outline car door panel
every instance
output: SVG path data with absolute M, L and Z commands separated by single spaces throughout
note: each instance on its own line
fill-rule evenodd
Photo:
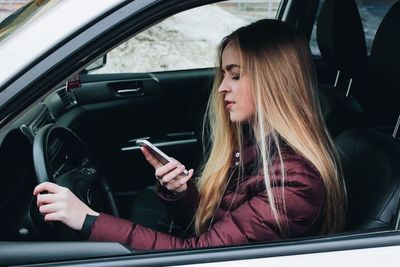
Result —
M 74 130 L 98 156 L 107 173 L 110 183 L 120 202 L 130 202 L 132 196 L 140 189 L 155 183 L 154 174 L 154 168 L 148 164 L 135 142 L 136 139 L 144 138 L 155 144 L 168 155 L 182 162 L 188 169 L 193 168 L 197 169 L 200 160 L 201 150 L 199 133 L 201 132 L 202 120 L 211 85 L 214 69 L 199 69 L 193 70 L 162 72 L 157 73 L 82 75 L 80 88 L 72 89 L 79 106 L 64 115 L 58 120 Z
M 3 266 L 14 266 L 38 264 L 42 263 L 50 264 L 56 262 L 62 262 L 86 259 L 86 258 L 126 256 L 132 254 L 132 250 L 121 244 L 117 243 L 111 243 L 99 242 L 95 243 L 75 242 L 10 242 L 6 243 L 0 242 L 0 249 L 1 253 L 0 258 L 0 264 Z
M 270 243 L 247 244 L 247 245 L 172 251 L 159 251 L 155 253 L 148 252 L 136 253 L 119 257 L 117 253 L 125 254 L 128 250 L 124 251 L 122 245 L 115 243 L 103 243 L 97 247 L 92 244 L 81 245 L 69 242 L 65 243 L 67 253 L 81 247 L 82 253 L 75 253 L 73 257 L 69 254 L 62 259 L 58 251 L 63 251 L 62 245 L 51 248 L 41 262 L 46 262 L 46 266 L 93 266 L 137 266 L 237 266 L 245 264 L 252 266 L 320 266 L 323 261 L 325 266 L 376 266 L 378 262 L 383 264 L 397 262 L 400 249 L 398 233 L 359 233 L 353 236 L 331 236 L 281 241 Z M 88 253 L 100 248 L 98 254 L 105 253 L 101 258 L 86 260 L 79 260 L 81 255 L 92 255 Z M 52 244 L 51 243 L 36 248 L 34 242 L 29 248 L 35 252 Z M 27 250 L 20 250 L 21 257 Z M 53 262 L 48 261 L 49 257 L 53 257 Z M 108 253 L 103 249 L 110 248 Z M 5 254 L 2 249 L 0 254 Z
M 82 87 L 75 91 L 80 104 L 89 104 L 128 99 L 133 99 L 140 96 L 146 96 L 144 97 L 160 94 L 162 90 L 160 83 L 154 75 L 150 74 L 115 75 L 103 74 L 105 75 L 82 76 Z

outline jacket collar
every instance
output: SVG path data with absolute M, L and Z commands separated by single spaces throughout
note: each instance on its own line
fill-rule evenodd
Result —
M 236 149 L 232 156 L 231 165 L 231 167 L 236 167 L 240 165 L 240 160 L 242 160 L 243 164 L 243 166 L 253 165 L 258 160 L 261 155 L 257 143 L 251 142 L 248 140 L 246 140 L 243 145 L 241 151 L 238 149 Z M 271 150 L 272 148 L 271 154 L 274 155 L 276 151 L 276 147 L 272 146 Z M 282 145 L 286 144 L 281 141 L 281 145 Z

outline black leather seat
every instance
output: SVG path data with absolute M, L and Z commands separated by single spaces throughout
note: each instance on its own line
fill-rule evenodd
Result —
M 346 226 L 346 230 L 374 229 L 378 228 L 393 229 L 394 217 L 398 209 L 398 200 L 400 192 L 400 141 L 395 139 L 389 134 L 377 130 L 369 129 L 354 129 L 341 133 L 335 140 L 341 155 L 344 176 L 346 184 L 348 199 L 348 213 Z
M 340 79 L 345 80 L 351 79 L 362 80 L 366 78 L 368 71 L 368 57 L 364 31 L 360 15 L 358 11 L 357 5 L 354 0 L 326 0 L 321 9 L 317 23 L 317 41 L 322 57 L 332 66 L 340 72 Z
M 400 78 L 399 74 L 400 64 L 400 2 L 396 2 L 390 9 L 382 21 L 377 30 L 372 47 L 370 58 L 370 86 L 360 95 L 359 99 L 366 111 L 368 116 L 372 120 L 371 126 L 393 126 L 396 120 L 400 110 Z
M 352 0 L 326 0 L 321 9 L 317 23 L 317 41 L 322 56 L 327 63 L 338 71 L 337 83 L 335 85 L 323 84 L 319 83 L 319 90 L 322 113 L 330 133 L 334 136 L 347 129 L 364 126 L 366 121 L 363 109 L 357 100 L 349 94 L 349 89 L 356 84 L 357 85 L 364 81 L 368 71 L 368 62 L 367 51 L 363 27 L 356 3 Z
M 389 229 L 394 229 L 394 224 L 398 224 L 400 184 L 400 139 L 396 137 L 400 120 L 400 77 L 397 77 L 400 61 L 400 2 L 397 2 L 389 11 L 379 27 L 374 40 L 371 56 L 371 78 L 373 82 L 373 88 L 365 95 L 370 103 L 370 112 L 375 112 L 375 124 L 389 126 L 384 128 L 354 129 L 340 134 L 335 141 L 341 153 L 344 176 L 348 193 L 348 218 L 346 230 L 382 228 Z
M 356 128 L 364 127 L 366 123 L 366 119 L 364 110 L 361 106 L 358 101 L 351 96 L 346 98 L 344 94 L 328 85 L 319 84 L 318 88 L 319 98 L 322 114 L 326 125 L 330 133 L 333 137 L 344 131 L 349 129 Z

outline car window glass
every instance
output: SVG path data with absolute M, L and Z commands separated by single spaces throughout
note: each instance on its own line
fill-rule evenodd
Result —
M 202 68 L 213 67 L 215 63 L 215 56 L 216 48 L 222 38 L 237 28 L 263 18 L 275 18 L 280 4 L 281 0 L 231 0 L 199 7 L 182 12 L 170 17 L 121 44 L 107 54 L 107 64 L 102 68 L 90 73 L 114 73 L 163 71 Z
M 374 37 L 380 23 L 390 8 L 397 0 L 355 0 L 358 7 L 361 19 L 363 24 L 366 41 L 368 52 L 369 55 L 370 53 Z M 317 56 L 321 55 L 317 42 L 316 37 L 316 22 L 315 22 L 312 33 L 310 44 L 313 55 Z M 321 1 L 319 5 L 318 13 L 322 6 L 325 1 Z

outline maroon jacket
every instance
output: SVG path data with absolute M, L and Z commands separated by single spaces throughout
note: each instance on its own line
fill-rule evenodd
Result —
M 124 243 L 138 250 L 182 248 L 188 248 L 212 246 L 220 246 L 261 241 L 271 241 L 289 238 L 313 235 L 319 233 L 322 226 L 325 191 L 321 178 L 317 171 L 304 159 L 287 146 L 282 149 L 284 168 L 286 174 L 284 182 L 282 183 L 280 160 L 275 160 L 270 171 L 271 184 L 277 203 L 278 207 L 282 207 L 281 202 L 283 195 L 286 203 L 286 211 L 281 217 L 281 223 L 284 227 L 283 233 L 278 229 L 268 201 L 262 172 L 254 175 L 252 163 L 257 155 L 255 148 L 251 146 L 242 151 L 244 166 L 240 173 L 238 170 L 239 152 L 234 155 L 230 172 L 232 175 L 226 191 L 216 212 L 208 231 L 197 237 L 181 238 L 158 232 L 126 220 L 118 218 L 102 213 L 93 224 L 89 241 L 111 241 Z M 193 183 L 188 183 L 188 189 L 183 196 L 175 197 L 158 188 L 157 192 L 160 197 L 167 201 L 172 201 L 178 213 L 182 211 L 191 214 L 195 211 L 197 200 L 197 190 Z M 241 178 L 237 174 L 241 173 Z

